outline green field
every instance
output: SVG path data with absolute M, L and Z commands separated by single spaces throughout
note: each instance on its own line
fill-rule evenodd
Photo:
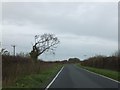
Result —
M 38 74 L 34 74 L 27 76 L 18 78 L 15 84 L 14 85 L 3 89 L 3 90 L 7 90 L 9 88 L 9 90 L 10 90 L 10 88 L 44 88 L 49 84 L 52 79 L 62 67 L 64 65 L 54 65 L 56 66 L 47 69 Z
M 79 65 L 79 66 L 87 70 L 100 74 L 110 78 L 114 79 L 118 81 L 120 81 L 120 72 L 115 71 L 111 70 L 103 69 L 96 68 L 84 66 Z M 77 66 L 78 66 L 78 65 L 77 65 Z

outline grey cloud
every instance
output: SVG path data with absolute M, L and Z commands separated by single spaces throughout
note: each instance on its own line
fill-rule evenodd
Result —
M 113 29 L 117 29 L 117 24 L 116 20 L 119 19 L 115 16 L 117 16 L 117 6 L 113 3 L 114 4 L 108 3 L 102 3 L 98 4 L 94 3 L 90 3 L 86 4 L 82 3 L 78 4 L 74 3 L 73 4 L 69 3 L 61 3 L 63 4 L 55 3 L 45 3 L 47 4 L 41 3 L 4 3 L 3 6 L 3 21 L 4 19 L 11 22 L 11 20 L 15 23 L 22 23 L 29 22 L 39 25 L 37 26 L 42 26 L 46 29 L 50 30 L 51 31 L 60 32 L 64 31 L 65 32 L 73 33 L 81 35 L 89 35 L 98 37 L 102 37 L 109 38 L 115 40 L 119 37 L 116 36 L 117 32 L 117 30 L 114 31 Z
M 74 56 L 79 57 L 79 56 L 83 57 L 83 54 L 87 53 L 89 57 L 90 56 L 96 53 L 102 52 L 102 50 L 104 54 L 109 54 L 115 50 L 116 50 L 118 37 L 117 22 L 118 17 L 117 16 L 117 3 L 33 3 L 35 2 L 29 3 L 31 2 L 23 3 L 14 3 L 10 2 L 12 3 L 3 3 L 3 13 L 2 11 L 3 17 L 3 39 L 6 45 L 14 42 L 8 40 L 10 36 L 14 35 L 14 39 L 12 39 L 17 41 L 14 43 L 20 43 L 16 40 L 18 39 L 22 43 L 22 41 L 21 36 L 25 38 L 25 40 L 28 40 L 26 46 L 31 43 L 35 34 L 49 33 L 53 33 L 57 35 L 60 39 L 61 40 L 61 44 L 58 48 L 56 52 L 56 58 L 67 58 L 70 56 Z M 65 47 L 69 51 L 64 51 Z M 18 38 L 15 37 L 19 34 Z M 28 52 L 30 48 L 27 48 Z M 103 44 L 106 43 L 106 45 Z M 20 46 L 22 47 L 22 44 Z M 69 53 L 66 52 L 71 52 Z

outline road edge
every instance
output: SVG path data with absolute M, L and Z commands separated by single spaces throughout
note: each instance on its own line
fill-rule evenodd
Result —
M 88 72 L 102 77 L 110 80 L 115 82 L 120 83 L 120 82 L 116 80 L 109 77 L 105 76 L 101 74 L 96 73 L 83 68 L 82 69 Z
M 63 69 L 65 67 L 63 66 L 53 79 L 48 85 L 45 89 L 46 90 L 49 88 L 56 79 Z

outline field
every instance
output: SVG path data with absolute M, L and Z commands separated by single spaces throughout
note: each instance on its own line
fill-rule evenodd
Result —
M 108 77 L 114 79 L 118 81 L 120 81 L 120 76 L 119 78 L 120 72 L 115 71 L 111 70 L 103 69 L 96 68 L 84 66 L 79 66 L 81 67 L 92 72 L 94 72 Z
M 42 88 L 44 88 L 51 78 L 53 78 L 55 74 L 59 71 L 62 66 L 62 64 L 54 62 L 49 62 L 37 61 L 35 62 L 29 58 L 16 57 L 12 56 L 3 56 L 2 59 L 2 84 L 3 88 L 39 88 L 37 87 Z
M 81 63 L 77 66 L 79 66 L 90 71 L 103 75 L 119 81 L 120 81 L 120 75 L 119 77 L 120 73 L 120 58 L 116 56 L 111 56 L 107 57 L 103 56 L 96 56 L 94 57 L 88 58 L 87 60 L 81 61 Z

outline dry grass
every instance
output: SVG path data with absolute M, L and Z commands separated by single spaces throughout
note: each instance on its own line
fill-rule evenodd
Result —
M 1 86 L 6 87 L 13 85 L 18 78 L 21 77 L 28 75 L 34 74 L 38 74 L 39 72 L 39 74 L 43 71 L 54 66 L 55 65 L 57 64 L 55 63 L 54 63 L 39 61 L 35 62 L 29 58 L 16 57 L 12 56 L 3 56 L 2 59 L 2 83 L 3 85 Z

